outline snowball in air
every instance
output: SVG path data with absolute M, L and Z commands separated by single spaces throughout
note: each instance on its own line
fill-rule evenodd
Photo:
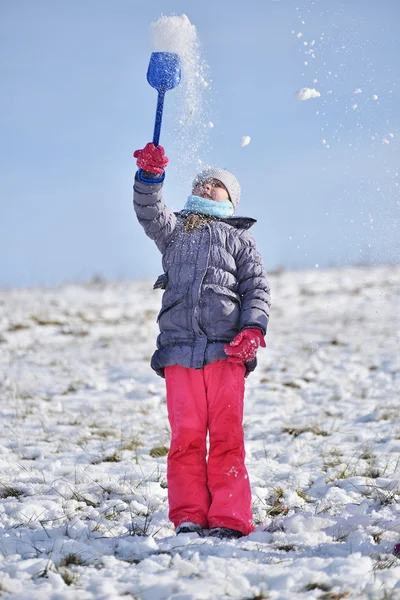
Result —
M 247 146 L 250 142 L 251 141 L 251 137 L 249 136 L 243 136 L 241 142 L 241 147 Z
M 378 96 L 377 95 L 373 95 L 372 98 L 372 100 L 376 100 L 374 101 L 378 100 Z
M 320 97 L 322 95 L 314 88 L 303 88 L 301 89 L 295 93 L 295 96 L 297 100 L 303 100 L 301 101 L 308 100 L 314 98 Z
M 359 88 L 358 88 L 354 90 L 353 94 L 358 94 L 362 93 L 362 90 Z

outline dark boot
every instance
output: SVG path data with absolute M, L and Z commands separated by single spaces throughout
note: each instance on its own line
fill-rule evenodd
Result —
M 189 522 L 187 522 L 179 525 L 176 529 L 176 533 L 177 535 L 183 533 L 195 533 L 199 535 L 200 537 L 204 537 L 204 534 L 202 526 L 198 524 Z
M 243 533 L 237 530 L 223 527 L 216 527 L 209 530 L 209 536 L 221 538 L 219 539 L 237 539 L 243 537 L 244 535 Z

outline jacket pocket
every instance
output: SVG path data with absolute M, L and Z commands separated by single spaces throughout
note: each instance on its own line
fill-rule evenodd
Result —
M 205 284 L 203 287 L 204 291 L 209 289 L 216 293 L 217 295 L 224 296 L 241 305 L 241 299 L 239 295 L 240 294 L 238 294 L 232 290 L 226 287 L 215 284 Z
M 229 288 L 215 284 L 204 284 L 202 292 L 202 311 L 201 326 L 210 340 L 231 340 L 237 332 L 239 326 L 241 306 L 240 296 Z
M 185 289 L 173 292 L 167 291 L 163 293 L 162 306 L 157 318 L 157 323 L 159 323 L 161 329 L 186 329 L 188 325 L 187 286 Z

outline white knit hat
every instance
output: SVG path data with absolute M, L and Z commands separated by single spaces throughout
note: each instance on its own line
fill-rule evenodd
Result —
M 239 183 L 233 174 L 224 169 L 211 167 L 204 170 L 196 176 L 193 182 L 193 187 L 202 182 L 208 179 L 217 179 L 223 183 L 227 190 L 235 211 L 235 213 L 240 199 L 240 193 L 241 189 Z

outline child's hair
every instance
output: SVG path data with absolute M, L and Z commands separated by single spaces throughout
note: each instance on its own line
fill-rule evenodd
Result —
M 206 215 L 202 215 L 194 213 L 188 214 L 185 220 L 184 231 L 187 233 L 189 233 L 196 229 L 200 228 L 202 224 L 212 220 L 212 217 Z
M 236 212 L 240 197 L 241 188 L 239 183 L 233 174 L 224 169 L 211 167 L 200 172 L 195 178 L 193 182 L 193 188 L 197 185 L 209 179 L 217 179 L 223 183 L 227 190 L 235 212 Z

